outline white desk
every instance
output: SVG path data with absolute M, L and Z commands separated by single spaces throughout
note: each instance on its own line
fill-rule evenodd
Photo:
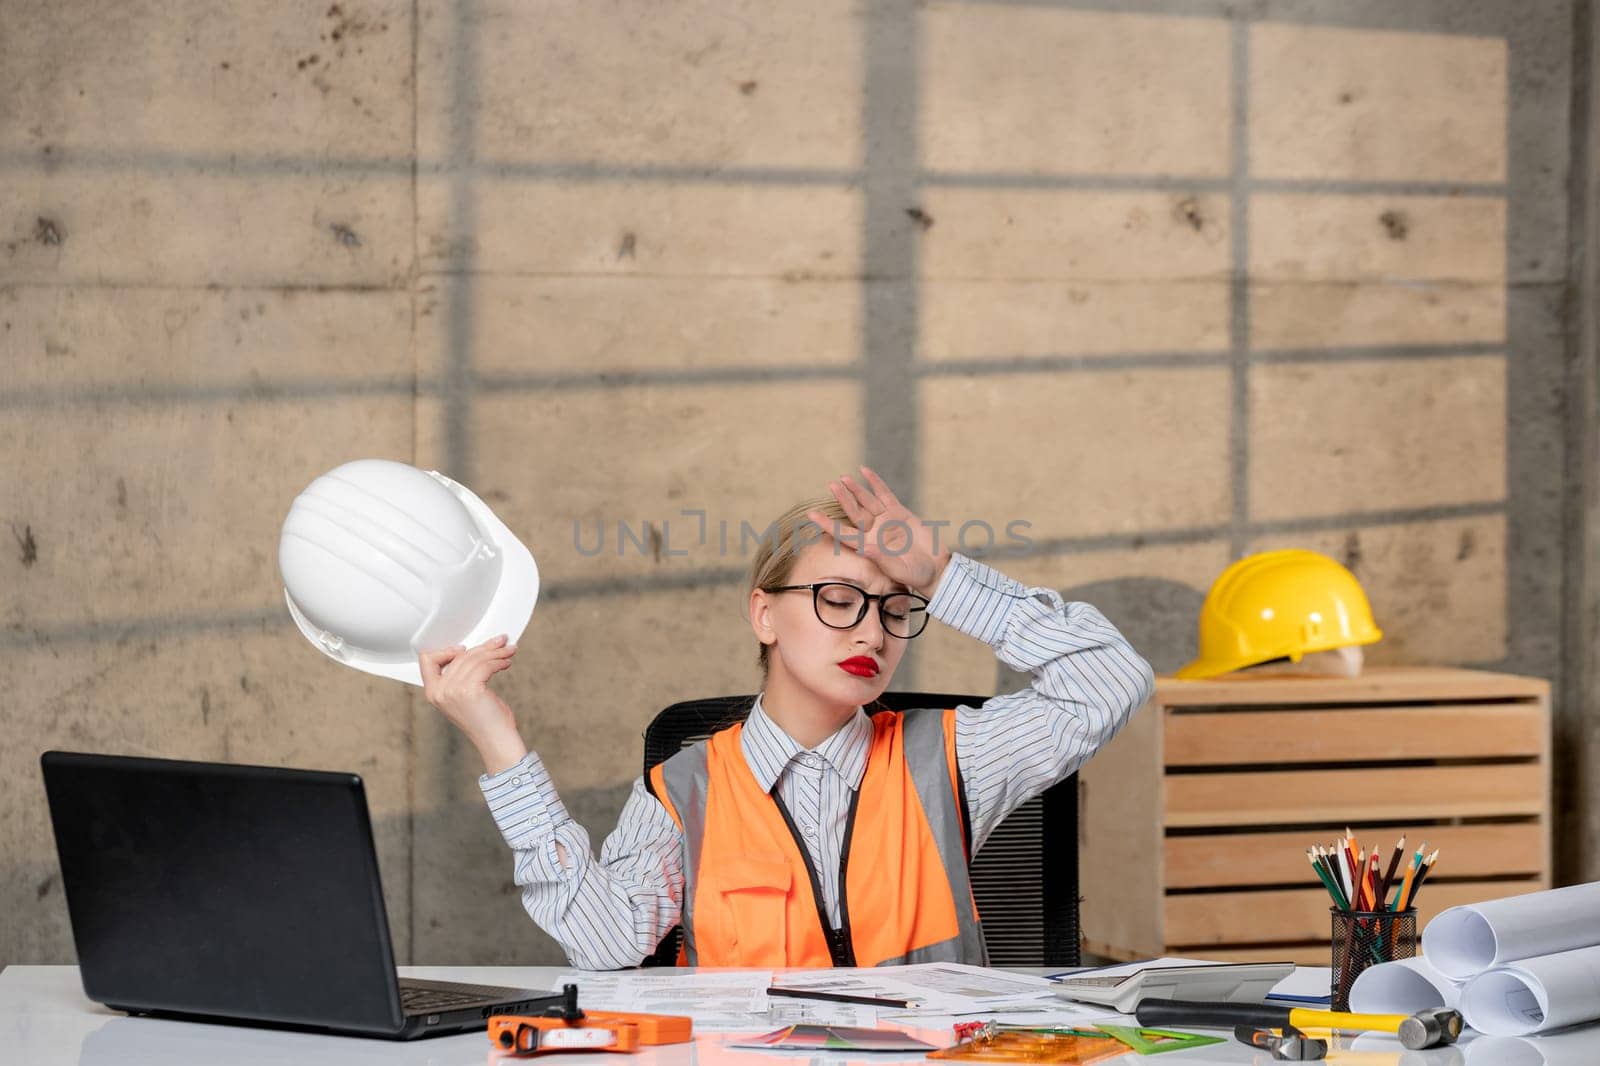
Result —
M 511 1061 L 491 1049 L 483 1032 L 406 1042 L 396 1042 L 129 1017 L 85 999 L 76 966 L 11 966 L 0 973 L 0 1066 L 330 1066 L 336 1064 L 407 1066 L 502 1066 Z M 1327 1062 L 1351 1066 L 1589 1066 L 1600 1061 L 1600 1028 L 1535 1040 L 1474 1040 L 1457 1047 L 1418 1052 L 1404 1051 L 1394 1039 L 1373 1034 L 1360 1037 L 1353 1048 L 1332 1051 Z M 692 1044 L 650 1049 L 633 1056 L 564 1053 L 537 1057 L 537 1061 L 555 1066 L 881 1066 L 922 1060 L 920 1056 L 833 1053 L 797 1055 L 727 1049 L 727 1034 L 704 1034 Z M 548 988 L 563 970 L 549 967 L 408 967 L 402 975 L 531 988 Z M 1111 1061 L 1116 1066 L 1145 1063 L 1163 1066 L 1186 1064 L 1271 1064 L 1271 1056 L 1232 1041 L 1210 1047 L 1143 1058 L 1132 1053 Z M 948 1043 L 950 1033 L 917 1031 L 928 1042 Z M 751 1031 L 767 1031 L 759 1022 Z

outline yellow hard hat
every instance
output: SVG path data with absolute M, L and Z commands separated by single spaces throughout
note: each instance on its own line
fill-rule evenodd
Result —
M 1349 570 L 1330 557 L 1310 550 L 1289 549 L 1257 553 L 1231 564 L 1214 582 L 1199 613 L 1199 657 L 1175 673 L 1179 679 L 1203 679 L 1282 658 L 1297 662 L 1307 653 L 1378 642 L 1382 637 L 1360 583 Z

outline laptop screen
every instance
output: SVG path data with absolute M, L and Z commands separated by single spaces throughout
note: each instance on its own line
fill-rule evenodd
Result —
M 362 782 L 356 775 L 48 751 L 41 760 L 84 991 L 92 999 L 121 1009 L 174 1011 L 294 1024 L 391 1031 L 403 1024 L 381 887 Z

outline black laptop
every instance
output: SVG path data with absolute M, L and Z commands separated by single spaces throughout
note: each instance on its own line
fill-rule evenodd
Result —
M 141 1014 L 294 1027 L 354 1035 L 404 1039 L 484 1028 L 490 1013 L 539 1013 L 561 1001 L 558 993 L 397 978 L 362 779 L 350 774 L 51 751 L 40 758 L 85 994 L 111 1008 Z

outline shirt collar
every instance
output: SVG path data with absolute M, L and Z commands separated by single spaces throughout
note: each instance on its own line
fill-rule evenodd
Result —
M 758 694 L 747 719 L 741 738 L 741 746 L 747 762 L 763 790 L 770 792 L 790 762 L 806 751 L 796 740 L 781 729 L 764 711 L 761 698 Z M 851 718 L 838 730 L 812 750 L 838 773 L 852 789 L 858 789 L 866 766 L 871 743 L 872 726 L 864 710 L 858 707 Z

